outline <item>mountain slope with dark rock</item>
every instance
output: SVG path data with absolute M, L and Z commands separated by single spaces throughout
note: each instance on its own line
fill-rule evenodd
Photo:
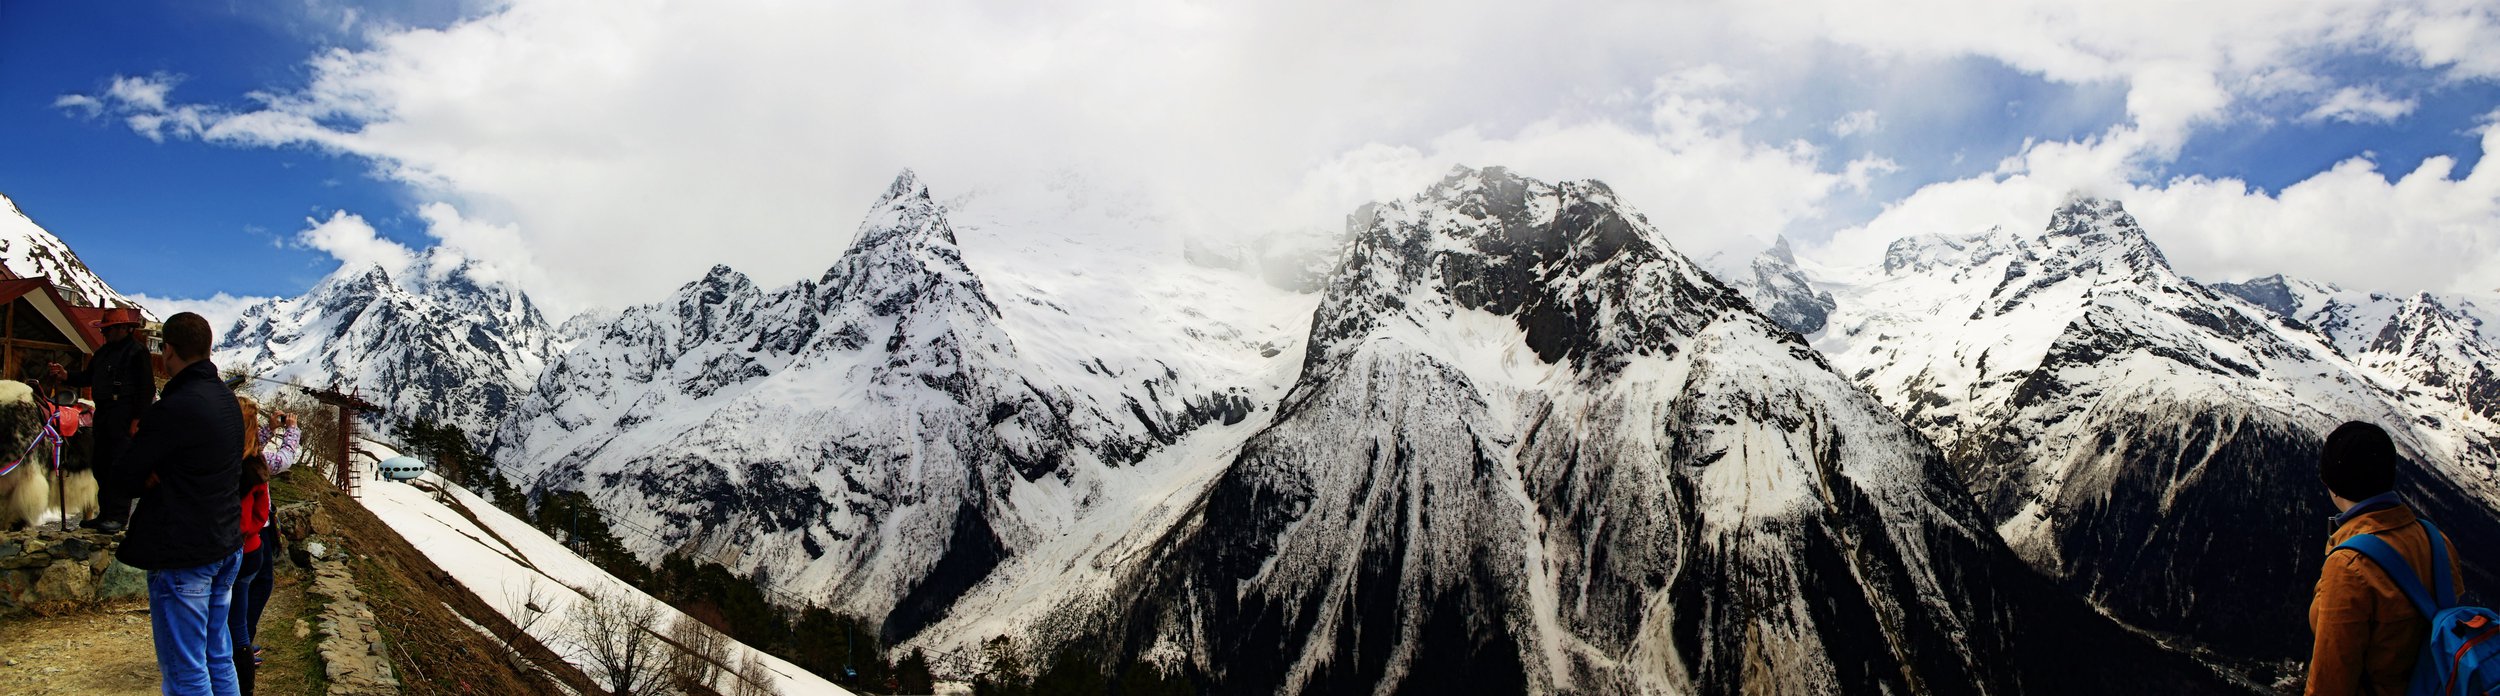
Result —
M 219 327 L 215 357 L 220 367 L 245 370 L 258 376 L 313 387 L 336 387 L 356 391 L 394 417 L 431 420 L 453 426 L 482 442 L 520 401 L 558 344 L 536 305 L 521 290 L 497 281 L 476 262 L 437 247 L 396 275 L 377 266 L 342 268 L 300 297 L 269 301 L 247 308 L 232 327 Z
M 850 613 L 882 619 L 890 637 L 909 637 L 952 614 L 959 600 L 1003 566 L 1047 558 L 1072 527 L 1124 527 L 1139 488 L 1206 475 L 1182 470 L 1167 452 L 1191 447 L 1201 431 L 1239 425 L 1272 398 L 1246 380 L 1259 343 L 1198 311 L 1171 326 L 1177 344 L 1081 318 L 1088 305 L 1136 298 L 1055 293 L 1049 285 L 1001 272 L 1011 288 L 1003 292 L 966 260 L 952 212 L 908 171 L 875 203 L 850 248 L 819 277 L 770 290 L 723 266 L 659 303 L 633 307 L 592 325 L 566 327 L 581 342 L 546 370 L 533 395 L 497 436 L 497 454 L 533 473 L 535 486 L 587 491 L 615 516 L 667 538 L 636 542 L 647 557 L 679 551 L 766 576 L 775 586 Z M 1155 288 L 1153 277 L 1128 276 L 1121 287 Z M 1131 307 L 1148 318 L 1164 308 Z
M 1832 363 L 1941 446 L 2009 545 L 2072 591 L 2136 627 L 2203 645 L 2262 679 L 2297 666 L 2307 649 L 2305 612 L 2327 532 L 2319 521 L 2331 512 L 2314 467 L 2323 434 L 2345 420 L 2369 420 L 2389 427 L 2420 466 L 2405 478 L 2419 504 L 2451 527 L 2460 544 L 2500 535 L 2492 520 L 2493 462 L 2488 424 L 2426 427 L 2423 418 L 2455 418 L 2455 408 L 2409 399 L 2378 371 L 2354 361 L 2308 324 L 2275 316 L 2260 305 L 2283 305 L 2282 293 L 2255 291 L 2245 302 L 2180 277 L 2138 224 L 2114 201 L 2078 197 L 2061 207 L 2039 232 L 1912 237 L 1895 242 L 1880 262 L 1822 282 L 1838 289 L 1838 306 L 1817 342 Z M 2497 566 L 2468 559 L 2468 585 L 2491 586 Z
M 1424 194 L 1363 214 L 1315 316 L 1300 375 L 1281 405 L 1128 583 L 1130 592 L 1099 629 L 1126 657 L 1191 670 L 1219 693 L 2042 693 L 2158 687 L 2174 693 L 2215 689 L 2209 674 L 2132 636 L 2046 584 L 1996 540 L 1935 448 L 1749 303 L 1667 247 L 1656 230 L 1595 181 L 1549 185 L 1496 169 L 1456 171 Z M 2065 659 L 2068 650 L 2096 655 L 2088 665 Z
M 2500 306 L 2491 300 L 2420 293 L 2404 296 L 2358 292 L 2277 275 L 2241 283 L 2216 283 L 2213 289 L 2241 298 L 2324 333 L 2341 354 L 2399 384 L 2405 398 L 2435 410 L 2442 404 L 2460 406 L 2486 423 L 2500 418 L 2500 345 Z M 2486 454 L 2486 461 L 2500 460 L 2500 455 Z M 2433 428 L 2447 423 L 2424 422 Z
M 1799 263 L 1787 239 L 1783 237 L 1752 263 L 1750 277 L 1740 277 L 1733 284 L 1753 301 L 1761 313 L 1778 325 L 1801 334 L 1813 334 L 1822 330 L 1836 303 L 1831 293 L 1814 287 L 1808 275 L 1799 268 Z

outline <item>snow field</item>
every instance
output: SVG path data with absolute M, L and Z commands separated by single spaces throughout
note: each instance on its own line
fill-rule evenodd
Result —
M 650 603 L 660 608 L 659 631 L 685 615 L 594 566 L 545 534 L 478 497 L 429 474 L 417 480 L 428 483 L 450 498 L 450 503 L 437 501 L 437 494 L 402 482 L 372 481 L 361 489 L 362 503 L 419 551 L 515 624 L 522 619 L 514 613 L 533 584 L 553 600 L 541 605 L 547 612 L 528 632 L 584 671 L 592 669 L 582 647 L 569 636 L 568 613 L 590 593 Z M 749 653 L 762 659 L 782 695 L 850 693 L 786 661 L 731 641 L 726 670 L 732 673 Z

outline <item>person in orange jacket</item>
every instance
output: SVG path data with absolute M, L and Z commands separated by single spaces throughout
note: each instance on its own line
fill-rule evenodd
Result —
M 2357 551 L 2334 549 L 2355 534 L 2375 534 L 2403 555 L 2418 579 L 2431 577 L 2430 538 L 2412 510 L 2394 494 L 2395 471 L 2399 456 L 2389 435 L 2376 425 L 2357 421 L 2343 424 L 2328 436 L 2320 458 L 2320 475 L 2339 513 L 2333 517 L 2327 555 L 2308 615 L 2315 638 L 2305 692 L 2314 696 L 2355 694 L 2396 695 L 2407 691 L 2418 654 L 2429 635 L 2430 621 L 2372 560 Z M 2453 543 L 2447 543 L 2451 571 L 2460 566 Z M 2462 594 L 2462 573 L 2453 575 Z

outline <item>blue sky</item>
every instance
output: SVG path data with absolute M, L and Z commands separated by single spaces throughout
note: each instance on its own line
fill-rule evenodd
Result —
M 270 295 L 299 293 L 337 265 L 325 253 L 279 243 L 305 226 L 305 218 L 343 207 L 367 212 L 386 234 L 409 235 L 402 187 L 371 177 L 368 163 L 304 148 L 258 149 L 216 147 L 195 142 L 154 142 L 136 135 L 112 118 L 84 118 L 52 106 L 63 93 L 94 92 L 116 75 L 176 74 L 184 91 L 233 100 L 248 92 L 302 82 L 304 58 L 330 41 L 213 4 L 184 2 L 0 3 L 0 129 L 8 155 L 0 158 L 0 190 L 40 224 L 62 238 L 117 289 L 157 296 Z
M 2005 177 L 2000 165 L 2035 143 L 2120 141 L 2125 128 L 2163 134 L 2173 111 L 2190 111 L 2175 152 L 2131 156 L 2118 178 L 2150 197 L 2176 177 L 2234 178 L 2255 186 L 2260 201 L 2366 152 L 2384 178 L 2403 175 L 2434 155 L 2456 158 L 2453 181 L 2481 162 L 2481 131 L 2500 105 L 2500 81 L 2438 46 L 2308 45 L 2316 27 L 2183 29 L 2115 49 L 2085 28 L 2028 43 L 2074 43 L 2069 53 L 1852 31 L 1844 18 L 1825 33 L 1762 30 L 1743 17 L 1651 22 L 1589 30 L 1578 22 L 1621 8 L 1577 5 L 1515 22 L 1590 32 L 1539 46 L 1431 3 L 1383 11 L 1418 47 L 1384 46 L 1283 5 L 1261 16 L 1166 16 L 1128 6 L 1082 16 L 923 14 L 878 3 L 806 13 L 727 2 L 618 10 L 553 0 L 513 2 L 533 14 L 447 3 L 0 3 L 0 189 L 123 291 L 168 298 L 298 294 L 339 265 L 343 252 L 302 243 L 308 220 L 348 211 L 385 239 L 416 249 L 434 244 L 416 210 L 433 203 L 490 227 L 472 254 L 509 248 L 543 289 L 577 307 L 641 300 L 719 260 L 793 277 L 811 270 L 893 170 L 910 165 L 967 189 L 1047 166 L 1094 166 L 1151 181 L 1176 168 L 1193 170 L 1159 194 L 1257 197 L 1224 210 L 1283 208 L 1268 199 L 1310 202 L 1300 219 L 1326 224 L 1354 201 L 1412 189 L 1411 172 L 1486 157 L 1525 158 L 1550 178 L 1620 175 L 1654 217 L 1678 217 L 1696 199 L 1695 226 L 1731 230 L 1730 250 L 1777 232 L 1819 243 L 1850 227 L 1890 228 L 1877 219 L 1932 183 Z M 311 131 L 161 132 L 152 140 L 123 122 L 140 107 L 61 108 L 63 95 L 99 96 L 124 76 L 169 86 L 171 104 L 207 107 L 214 119 L 261 112 L 303 116 Z M 2149 86 L 2162 68 L 2220 53 L 2261 57 L 2206 61 L 2228 103 L 2167 108 Z M 2182 240 L 2185 255 L 2215 274 L 2305 264 L 2281 254 L 2235 257 L 2232 240 Z M 2340 88 L 2407 104 L 2383 119 L 2306 118 Z M 1751 189 L 1678 199 L 1676 190 L 1722 185 L 1714 177 L 1649 173 L 1718 156 Z M 692 227 L 714 236 L 713 259 L 628 251 Z M 2460 212 L 2421 224 L 2441 235 L 2472 227 L 2486 195 L 2466 190 Z M 1312 180 L 1387 179 L 1388 183 L 1314 192 Z M 373 60 L 342 66 L 310 63 L 333 49 Z M 2290 90 L 2248 87 L 2290 73 L 2306 82 Z M 307 88 L 324 75 L 358 88 L 346 93 Z M 1870 172 L 1860 187 L 1837 182 L 1854 161 Z M 293 96 L 295 107 L 260 104 L 252 93 Z M 446 57 L 519 56 L 479 67 Z M 1742 30 L 1762 33 L 1753 41 L 1712 38 Z M 1218 46 L 1203 59 L 1185 41 Z

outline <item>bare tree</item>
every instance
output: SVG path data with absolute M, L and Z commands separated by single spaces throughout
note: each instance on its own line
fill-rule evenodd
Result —
M 732 696 L 779 696 L 780 692 L 773 682 L 773 676 L 762 660 L 752 649 L 745 653 L 737 671 Z
M 571 637 L 581 648 L 590 676 L 615 696 L 655 696 L 665 692 L 664 668 L 665 646 L 657 634 L 659 606 L 629 593 L 592 590 L 576 602 L 569 612 Z
M 728 661 L 728 639 L 717 631 L 688 616 L 679 615 L 669 625 L 669 638 L 677 650 L 669 658 L 667 671 L 670 681 L 681 691 L 694 692 L 696 688 L 711 690 L 717 686 L 718 678 L 725 669 Z
M 553 592 L 540 582 L 536 575 L 524 576 L 522 587 L 516 592 L 507 592 L 505 614 L 510 619 L 513 626 L 513 632 L 503 638 L 505 643 L 515 656 L 520 656 L 522 642 L 529 639 L 529 630 L 541 621 L 548 613 L 547 607 L 554 597 Z

